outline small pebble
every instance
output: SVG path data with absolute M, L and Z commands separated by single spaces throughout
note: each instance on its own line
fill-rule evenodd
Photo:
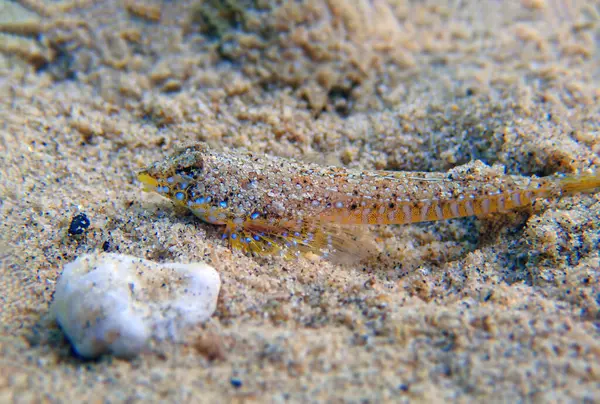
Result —
M 221 282 L 218 273 L 211 267 L 203 263 L 182 264 L 178 263 L 159 264 L 132 256 L 109 253 L 83 255 L 66 265 L 57 283 L 53 301 L 50 308 L 50 315 L 60 326 L 78 354 L 84 358 L 95 358 L 106 353 L 128 358 L 136 355 L 146 348 L 149 338 L 179 340 L 184 330 L 207 320 L 215 311 Z
M 87 217 L 85 213 L 80 213 L 73 218 L 70 224 L 68 232 L 71 235 L 79 235 L 83 233 L 90 225 L 90 221 L 88 217 Z

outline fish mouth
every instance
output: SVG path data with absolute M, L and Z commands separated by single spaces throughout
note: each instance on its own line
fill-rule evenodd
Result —
M 137 178 L 143 185 L 143 189 L 146 193 L 147 192 L 155 191 L 158 186 L 158 181 L 153 177 L 146 173 L 147 172 L 141 171 L 143 172 L 138 173 Z

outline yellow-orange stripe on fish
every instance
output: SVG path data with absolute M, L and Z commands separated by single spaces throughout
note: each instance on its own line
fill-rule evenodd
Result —
M 445 200 L 432 199 L 413 201 L 398 198 L 397 200 L 384 203 L 367 201 L 363 200 L 358 203 L 354 200 L 348 203 L 337 203 L 334 208 L 320 216 L 321 219 L 342 224 L 362 224 L 377 225 L 404 224 L 443 220 L 471 216 L 481 216 L 493 213 L 505 212 L 530 205 L 533 199 L 552 194 L 550 189 L 543 188 L 534 190 L 513 190 L 501 191 L 493 195 L 471 195 Z
M 590 190 L 600 187 L 600 173 L 570 177 L 555 176 L 542 178 L 502 175 L 489 175 L 472 172 L 427 173 L 421 172 L 360 171 L 302 163 L 292 160 L 245 152 L 213 151 L 203 142 L 176 150 L 174 154 L 140 172 L 138 178 L 147 191 L 157 192 L 176 203 L 187 207 L 203 221 L 224 227 L 224 236 L 232 247 L 258 255 L 280 255 L 290 258 L 307 252 L 323 255 L 336 251 L 357 248 L 357 242 L 348 226 L 406 224 L 504 212 L 528 206 L 536 199 Z

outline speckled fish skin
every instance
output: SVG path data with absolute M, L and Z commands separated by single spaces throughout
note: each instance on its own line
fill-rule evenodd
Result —
M 476 172 L 448 173 L 361 171 L 302 163 L 292 160 L 249 152 L 219 152 L 212 150 L 203 142 L 176 150 L 174 154 L 140 172 L 138 177 L 148 191 L 154 191 L 188 208 L 205 222 L 226 226 L 225 236 L 235 248 L 263 255 L 308 252 L 322 254 L 348 244 L 348 238 L 339 230 L 339 226 L 369 224 L 373 225 L 400 224 L 439 220 L 509 211 L 530 205 L 536 198 L 553 197 L 600 187 L 600 178 L 598 174 L 582 177 L 551 177 L 537 178 L 480 174 Z

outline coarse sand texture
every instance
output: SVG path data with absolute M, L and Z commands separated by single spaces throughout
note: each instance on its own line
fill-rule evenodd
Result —
M 600 402 L 600 193 L 588 188 L 600 168 L 600 0 L 98 0 L 0 0 L 0 402 L 249 402 Z M 160 165 L 190 145 L 200 145 L 221 160 L 192 159 L 193 165 Z

